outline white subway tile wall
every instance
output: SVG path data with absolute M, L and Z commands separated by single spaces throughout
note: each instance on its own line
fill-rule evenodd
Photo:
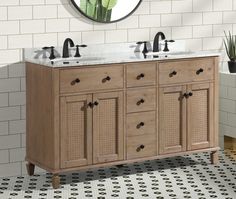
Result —
M 92 22 L 84 18 L 73 9 L 67 0 L 2 0 L 0 3 L 0 176 L 11 176 L 25 174 L 24 158 L 25 154 L 25 102 L 25 67 L 22 61 L 22 48 L 37 47 L 41 47 L 51 45 L 62 46 L 63 42 L 66 37 L 70 37 L 78 44 L 130 42 L 135 42 L 139 40 L 152 40 L 158 31 L 163 31 L 166 35 L 168 39 L 186 39 L 187 50 L 199 50 L 218 49 L 223 48 L 222 43 L 223 30 L 230 30 L 236 33 L 236 0 L 143 0 L 142 4 L 133 15 L 121 22 L 105 25 Z M 234 78 L 226 78 L 222 80 L 225 86 L 232 87 L 229 89 L 222 87 L 220 94 L 225 98 L 221 100 L 221 121 L 227 122 L 231 124 L 235 124 L 235 117 L 228 119 L 236 110 L 235 92 L 236 86 Z M 221 123 L 221 129 L 228 132 L 234 127 L 226 128 L 225 123 Z M 224 68 L 228 65 L 223 64 Z

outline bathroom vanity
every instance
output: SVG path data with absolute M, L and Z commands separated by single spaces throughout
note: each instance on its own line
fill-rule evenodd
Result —
M 27 110 L 27 152 L 26 161 L 28 161 L 27 167 L 29 175 L 33 175 L 35 164 L 53 174 L 52 181 L 53 188 L 58 188 L 60 184 L 59 173 L 69 172 L 105 166 L 119 165 L 148 160 L 201 152 L 211 152 L 211 163 L 217 163 L 218 159 L 218 73 L 218 66 L 219 62 L 217 54 L 201 55 L 166 59 L 125 60 L 99 64 L 76 65 L 55 67 L 49 64 L 44 64 L 28 60 L 26 64 Z

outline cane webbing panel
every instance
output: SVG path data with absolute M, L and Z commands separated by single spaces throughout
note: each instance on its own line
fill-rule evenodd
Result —
M 84 102 L 77 102 L 73 103 L 68 103 L 67 106 L 67 125 L 68 132 L 67 130 L 68 136 L 67 150 L 68 160 L 72 160 L 83 159 L 85 156 L 85 152 L 86 147 L 85 136 L 86 131 L 85 129 L 86 113 L 83 109 L 84 105 Z
M 117 154 L 117 140 L 118 142 L 117 134 L 118 128 L 117 130 L 118 108 L 117 99 L 101 99 L 99 102 L 99 154 L 102 155 Z
M 175 93 L 168 93 L 164 94 L 164 98 L 163 103 L 164 101 L 163 107 L 164 105 L 163 120 L 164 124 L 162 125 L 164 126 L 163 131 L 165 138 L 164 137 L 165 146 L 168 147 L 181 145 L 181 125 L 180 127 L 181 121 L 181 115 L 180 117 L 181 109 L 181 104 L 179 100 L 180 94 L 179 92 Z
M 208 141 L 208 96 L 208 90 L 197 90 L 199 91 L 194 91 L 194 95 L 191 98 L 191 127 L 192 143 L 198 143 L 206 141 Z

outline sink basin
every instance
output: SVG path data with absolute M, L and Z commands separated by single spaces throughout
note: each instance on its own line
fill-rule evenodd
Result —
M 102 60 L 105 58 L 101 57 L 79 57 L 81 58 L 75 57 L 71 58 L 71 57 L 69 58 L 57 58 L 53 60 L 49 60 L 54 62 L 54 64 L 62 63 L 63 64 L 71 64 L 71 63 L 73 64 L 83 62 L 90 62 Z
M 147 53 L 147 55 L 160 56 L 160 57 L 165 56 L 169 56 L 167 57 L 172 56 L 187 55 L 192 54 L 195 52 L 187 51 L 177 51 L 175 52 L 151 52 Z

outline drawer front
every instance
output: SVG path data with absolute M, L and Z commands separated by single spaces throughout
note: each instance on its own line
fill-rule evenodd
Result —
M 63 93 L 77 92 L 84 91 L 95 90 L 110 89 L 114 89 L 123 88 L 123 80 L 124 74 L 123 69 L 123 65 L 117 65 L 115 66 L 107 67 L 87 68 L 68 69 L 62 70 L 60 72 L 60 92 Z
M 156 156 L 157 154 L 157 153 L 156 135 L 152 134 L 150 135 L 137 136 L 129 137 L 127 139 L 127 159 L 131 159 L 147 157 Z
M 135 64 L 130 64 L 126 66 L 127 87 L 147 86 L 156 84 L 156 64 L 150 63 L 139 63 Z
M 197 60 L 181 61 L 161 63 L 159 66 L 159 83 L 162 84 L 170 84 L 181 83 L 198 81 L 213 80 L 214 68 L 214 64 L 213 59 L 201 59 Z
M 127 113 L 144 111 L 148 111 L 155 110 L 156 104 L 156 90 L 153 88 L 149 88 L 147 89 L 129 90 L 127 92 Z
M 147 134 L 155 134 L 156 130 L 156 115 L 155 111 L 152 111 L 150 112 L 132 113 L 127 115 L 127 125 L 126 123 L 127 129 L 127 136 L 137 136 Z

